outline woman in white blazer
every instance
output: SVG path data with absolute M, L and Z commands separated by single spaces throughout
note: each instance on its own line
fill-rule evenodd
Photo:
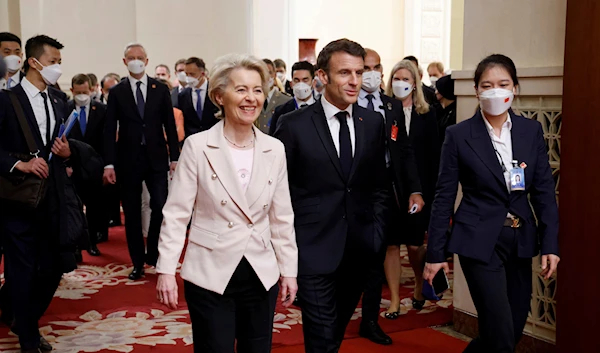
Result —
M 191 317 L 195 352 L 233 353 L 236 339 L 238 352 L 270 352 L 274 312 L 280 280 L 283 306 L 291 306 L 297 291 L 297 248 L 293 224 L 294 218 L 289 191 L 284 147 L 281 142 L 263 133 L 252 125 L 262 111 L 268 86 L 268 73 L 264 63 L 253 56 L 231 54 L 218 59 L 213 69 L 207 96 L 221 109 L 223 119 L 210 130 L 192 135 L 185 142 L 174 177 L 167 202 L 163 210 L 164 218 L 160 236 L 157 270 L 159 274 L 157 289 L 159 301 L 172 308 L 177 308 L 178 292 L 175 273 L 186 238 L 186 228 L 191 217 L 189 239 L 181 273 L 184 283 L 184 291 Z

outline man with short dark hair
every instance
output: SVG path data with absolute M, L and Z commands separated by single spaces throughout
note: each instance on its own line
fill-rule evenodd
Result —
M 291 99 L 291 96 L 286 93 L 280 91 L 275 82 L 276 76 L 275 64 L 269 59 L 263 59 L 263 62 L 267 65 L 269 77 L 269 92 L 266 92 L 265 102 L 264 102 L 262 111 L 255 123 L 258 128 L 265 133 L 269 133 L 269 125 L 276 108 L 277 107 L 287 102 Z
M 100 102 L 101 100 L 102 93 L 101 89 L 100 84 L 97 77 L 94 73 L 87 73 L 89 74 L 85 74 L 89 77 L 91 84 L 90 95 L 92 100 L 95 101 Z
M 176 82 L 175 80 L 176 85 L 171 89 L 171 98 L 173 107 L 178 107 L 178 95 L 185 89 L 186 85 L 186 76 L 185 69 L 186 63 L 185 65 L 186 59 L 181 59 L 177 60 L 174 66 L 175 73 L 176 77 Z
M 155 78 L 158 79 L 163 79 L 169 81 L 171 76 L 170 74 L 170 70 L 168 66 L 164 64 L 160 64 L 155 67 Z
M 53 348 L 39 333 L 38 322 L 48 307 L 59 284 L 63 272 L 70 272 L 76 268 L 74 249 L 66 250 L 63 236 L 67 229 L 63 228 L 68 216 L 64 200 L 66 194 L 63 176 L 67 175 L 66 168 L 72 155 L 67 138 L 58 139 L 59 126 L 67 116 L 67 107 L 58 92 L 50 86 L 56 83 L 61 74 L 61 50 L 64 46 L 56 40 L 44 35 L 39 35 L 29 39 L 26 44 L 25 76 L 18 85 L 11 89 L 23 111 L 38 150 L 37 158 L 21 159 L 15 155 L 29 155 L 30 151 L 19 122 L 17 108 L 6 92 L 0 92 L 0 174 L 6 177 L 29 174 L 47 180 L 47 190 L 44 198 L 35 210 L 25 210 L 1 200 L 2 218 L 0 226 L 5 252 L 5 284 L 2 289 L 2 321 L 9 324 L 14 332 L 18 334 L 21 352 L 49 352 Z
M 274 135 L 285 144 L 291 198 L 295 216 L 295 227 L 299 253 L 298 291 L 299 304 L 302 309 L 306 353 L 338 353 L 346 327 L 354 312 L 365 285 L 369 263 L 375 260 L 383 245 L 390 196 L 385 164 L 384 122 L 380 115 L 356 104 L 361 86 L 365 52 L 359 44 L 346 39 L 340 39 L 325 46 L 318 56 L 318 75 L 325 86 L 324 93 L 318 103 L 285 115 Z
M 283 115 L 293 111 L 313 104 L 315 101 L 313 93 L 312 84 L 314 77 L 314 66 L 308 61 L 296 62 L 292 67 L 292 76 L 291 87 L 294 92 L 294 97 L 284 104 L 277 107 L 269 124 L 269 134 L 273 135 L 280 121 L 280 117 Z
M 23 63 L 22 59 L 23 55 L 21 45 L 21 39 L 17 36 L 8 32 L 0 32 L 0 59 L 3 58 L 6 64 L 7 70 L 7 77 L 0 77 L 0 89 L 9 89 L 14 87 L 19 84 L 21 80 L 25 75 L 21 70 Z
M 145 72 L 148 58 L 144 47 L 138 43 L 131 43 L 125 47 L 123 62 L 129 72 L 128 76 L 111 89 L 110 97 L 107 107 L 104 141 L 104 160 L 105 164 L 104 178 L 107 183 L 115 184 L 119 175 L 125 220 L 125 225 L 128 247 L 134 268 L 128 278 L 135 281 L 144 275 L 144 263 L 155 267 L 158 257 L 158 241 L 162 217 L 162 209 L 166 201 L 168 190 L 168 172 L 174 172 L 179 155 L 179 146 L 173 110 L 167 86 L 148 76 Z M 141 206 L 142 184 L 145 180 L 151 197 L 150 204 L 152 212 L 148 236 L 146 245 L 142 232 Z M 117 131 L 118 122 L 118 148 L 115 139 Z M 167 139 L 165 144 L 165 132 Z
M 286 93 L 293 96 L 293 92 L 292 88 L 291 81 L 287 80 L 286 74 L 287 66 L 286 68 L 286 63 L 281 59 L 276 59 L 272 62 L 274 63 L 277 77 L 280 81 L 284 88 Z
M 106 114 L 106 105 L 91 99 L 91 81 L 88 75 L 82 74 L 77 74 L 72 78 L 71 91 L 74 99 L 68 102 L 68 111 L 76 111 L 79 115 L 78 119 L 71 131 L 69 137 L 86 143 L 92 147 L 98 154 L 102 154 L 103 149 L 104 129 Z M 79 195 L 86 207 L 86 214 L 90 244 L 88 253 L 93 256 L 98 256 L 101 254 L 97 246 L 98 241 L 107 237 L 108 229 L 108 225 L 105 212 L 103 208 L 103 194 L 102 181 L 97 179 L 97 182 L 91 182 L 85 183 L 84 187 L 77 190 Z
M 119 83 L 120 79 L 119 77 L 109 73 L 109 74 L 105 75 L 101 81 L 101 89 L 102 93 L 100 101 L 105 104 L 108 102 L 108 98 L 110 89 L 118 83 Z
M 208 97 L 209 82 L 208 82 L 205 63 L 202 59 L 195 57 L 191 57 L 185 61 L 186 85 L 188 86 L 179 94 L 177 107 L 184 113 L 184 123 L 185 139 L 194 134 L 207 130 L 214 126 L 219 120 L 214 116 L 219 110 Z

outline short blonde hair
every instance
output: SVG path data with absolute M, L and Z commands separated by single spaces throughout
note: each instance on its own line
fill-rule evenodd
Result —
M 413 77 L 414 83 L 413 99 L 413 103 L 416 109 L 415 109 L 418 114 L 423 114 L 428 113 L 430 109 L 429 104 L 425 100 L 422 88 L 422 84 L 418 70 L 414 63 L 408 60 L 402 60 L 396 64 L 393 68 L 391 72 L 386 90 L 386 94 L 392 97 L 394 96 L 392 87 L 393 79 L 394 74 L 401 69 L 405 69 L 410 72 Z
M 427 70 L 429 70 L 429 68 L 434 67 L 442 74 L 444 74 L 444 66 L 441 62 L 437 61 L 436 61 L 429 63 Z
M 251 55 L 243 54 L 227 54 L 227 55 L 219 57 L 210 71 L 209 82 L 208 97 L 219 109 L 218 117 L 223 117 L 223 107 L 217 102 L 216 98 L 217 94 L 223 94 L 230 81 L 230 74 L 236 69 L 241 69 L 252 70 L 258 72 L 261 78 L 261 82 L 264 94 L 267 95 L 269 90 L 268 83 L 269 78 L 268 69 L 265 63 L 261 60 Z

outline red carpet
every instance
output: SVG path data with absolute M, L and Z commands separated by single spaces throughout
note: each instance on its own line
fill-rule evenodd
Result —
M 112 228 L 109 242 L 98 245 L 103 255 L 97 258 L 91 257 L 84 252 L 84 262 L 77 271 L 65 275 L 50 307 L 40 323 L 42 333 L 58 352 L 72 353 L 83 352 L 137 352 L 171 350 L 176 345 L 177 352 L 192 352 L 191 328 L 186 304 L 183 300 L 183 286 L 180 279 L 180 308 L 176 311 L 171 311 L 157 301 L 155 292 L 156 276 L 153 269 L 147 269 L 145 280 L 132 282 L 126 278 L 131 269 L 123 227 Z M 402 315 L 396 320 L 379 319 L 382 328 L 389 333 L 449 323 L 452 318 L 452 293 L 446 293 L 444 299 L 437 303 L 428 303 L 426 308 L 420 312 L 413 310 L 410 301 L 414 275 L 404 259 L 403 286 L 400 292 L 403 298 Z M 288 309 L 278 306 L 276 310 L 273 343 L 274 347 L 296 346 L 303 344 L 301 312 L 296 308 Z M 18 339 L 3 325 L 0 329 L 0 353 L 18 353 Z M 358 308 L 346 332 L 346 338 L 357 338 L 362 309 Z M 424 330 L 426 335 L 437 336 L 437 332 Z M 384 299 L 382 303 L 382 312 L 389 301 Z M 384 298 L 389 299 L 387 287 L 384 291 Z M 418 342 L 413 340 L 414 347 L 418 347 Z M 363 340 L 351 340 L 352 344 Z

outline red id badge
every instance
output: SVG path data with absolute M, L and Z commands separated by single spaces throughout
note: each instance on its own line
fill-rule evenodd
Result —
M 391 129 L 391 138 L 394 142 L 395 141 L 397 140 L 398 132 L 398 127 L 396 123 L 397 122 L 395 122 Z

